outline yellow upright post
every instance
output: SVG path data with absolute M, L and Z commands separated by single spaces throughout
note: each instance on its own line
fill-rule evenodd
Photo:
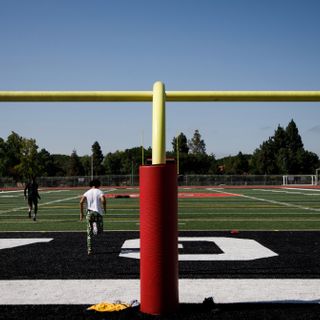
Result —
M 165 85 L 159 81 L 154 83 L 153 90 L 153 111 L 152 134 L 152 165 L 159 164 L 166 164 L 165 143 Z

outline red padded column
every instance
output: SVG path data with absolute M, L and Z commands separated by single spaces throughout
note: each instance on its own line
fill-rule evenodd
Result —
M 177 311 L 179 305 L 178 288 L 178 244 L 177 211 L 177 170 L 175 162 L 167 162 L 166 164 L 143 166 L 140 167 L 140 265 L 141 303 L 140 310 L 145 313 L 152 314 L 165 314 Z

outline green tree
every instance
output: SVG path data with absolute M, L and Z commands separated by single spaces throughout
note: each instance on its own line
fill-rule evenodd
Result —
M 287 134 L 283 127 L 282 128 L 279 124 L 276 130 L 273 137 L 271 137 L 270 142 L 270 146 L 273 150 L 275 152 L 279 151 L 278 150 L 287 148 Z
M 46 149 L 42 148 L 38 154 L 38 158 L 40 170 L 39 175 L 44 176 L 55 176 L 58 169 L 55 164 L 54 162 L 54 158 Z
M 290 170 L 289 164 L 289 159 L 293 157 L 292 152 L 292 151 L 287 148 L 280 148 L 275 154 L 275 167 L 277 168 L 277 172 L 275 173 L 288 174 Z
M 319 157 L 314 153 L 309 151 L 305 151 L 299 156 L 301 156 L 301 160 L 300 158 L 299 161 L 301 164 L 301 172 L 306 173 L 314 173 L 317 168 L 320 168 L 320 164 Z
M 102 163 L 104 158 L 103 154 L 101 150 L 100 144 L 96 141 L 92 146 L 92 157 L 93 171 L 94 175 L 100 175 L 104 173 L 104 169 Z
M 254 152 L 252 161 L 253 169 L 253 173 L 256 174 L 278 174 L 278 170 L 275 161 L 275 157 L 273 144 L 273 140 L 274 139 L 270 138 L 267 141 L 263 142 L 260 146 L 260 148 L 257 148 Z
M 83 155 L 80 159 L 81 162 L 84 170 L 84 175 L 87 176 L 91 176 L 91 168 L 92 156 L 86 155 L 84 157 Z
M 51 155 L 53 162 L 55 173 L 54 171 L 54 176 L 66 176 L 68 172 L 69 162 L 70 164 L 70 156 L 68 155 L 55 154 Z
M 1 138 L 0 139 L 0 177 L 4 177 L 6 174 L 6 157 L 7 159 L 6 152 L 6 145 L 5 141 Z
M 124 164 L 123 166 L 124 158 L 124 152 L 122 151 L 117 151 L 113 153 L 108 153 L 105 158 L 104 162 L 104 166 L 107 174 L 124 174 L 128 172 L 124 172 Z
M 105 158 L 103 163 L 105 170 L 107 174 L 138 174 L 139 167 L 142 163 L 142 154 L 141 147 L 135 147 L 133 148 L 127 149 L 123 151 L 117 151 L 113 153 L 108 153 Z M 151 148 L 149 148 L 144 150 L 144 155 L 145 159 L 151 158 Z
M 181 132 L 178 136 L 173 138 L 172 142 L 173 152 L 176 153 L 177 153 L 177 141 L 178 143 L 179 149 L 179 153 L 182 154 L 182 153 L 187 154 L 188 154 L 189 150 L 188 141 L 187 142 L 187 137 Z
M 287 173 L 303 173 L 304 162 L 304 153 L 306 152 L 303 145 L 302 139 L 300 135 L 297 127 L 294 121 L 292 119 L 286 128 L 286 136 L 287 158 Z
M 259 148 L 255 150 L 252 160 L 253 169 L 253 173 L 262 174 L 306 174 L 314 172 L 318 162 L 318 158 L 317 155 L 305 150 L 303 146 L 302 140 L 295 122 L 291 120 L 285 130 L 280 125 L 276 130 L 274 136 L 269 138 L 268 141 L 262 143 Z
M 21 175 L 20 174 L 17 170 L 17 166 L 19 165 L 21 157 L 21 151 L 23 144 L 23 139 L 21 136 L 14 132 L 13 132 L 8 136 L 5 147 L 6 153 L 5 168 L 6 166 L 7 176 L 13 177 L 16 181 L 17 181 L 21 179 Z
M 21 178 L 28 179 L 38 176 L 40 172 L 40 167 L 37 150 L 38 148 L 34 139 L 29 139 L 23 138 L 21 144 L 20 153 L 20 157 L 19 162 L 15 167 L 16 172 L 18 173 Z
M 201 134 L 200 134 L 198 129 L 196 129 L 192 138 L 189 142 L 188 144 L 191 154 L 206 154 L 206 145 L 203 139 L 201 139 Z
M 179 169 L 179 173 L 182 174 L 210 174 L 208 173 L 214 174 L 216 171 L 216 161 L 214 155 L 200 154 L 187 154 L 183 153 L 180 158 Z
M 240 152 L 233 158 L 232 169 L 232 174 L 243 175 L 243 174 L 247 174 L 249 170 L 249 165 L 248 156 L 245 155 Z
M 235 156 L 231 156 L 231 155 L 218 160 L 216 163 L 216 171 L 221 174 L 235 175 L 239 175 L 248 174 L 250 170 L 251 155 L 245 154 L 244 155 L 241 151 Z
M 80 176 L 84 174 L 84 170 L 82 164 L 78 155 L 77 154 L 76 150 L 73 150 L 73 151 L 70 157 L 68 168 L 68 173 L 67 171 L 68 176 Z
M 127 160 L 125 163 L 126 163 L 126 169 L 125 171 L 129 173 L 138 174 L 139 170 L 139 167 L 142 163 L 142 154 L 141 147 L 132 147 L 134 148 L 127 149 L 123 152 L 125 152 L 125 156 Z M 145 149 L 144 154 L 144 155 L 148 154 L 148 153 Z
M 297 152 L 299 150 L 304 149 L 304 147 L 301 136 L 300 135 L 297 127 L 293 119 L 289 122 L 289 123 L 285 130 L 286 134 L 286 147 L 293 151 L 293 152 Z

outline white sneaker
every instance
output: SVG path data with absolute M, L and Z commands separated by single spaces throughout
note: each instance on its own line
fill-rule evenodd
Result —
M 93 234 L 96 235 L 98 234 L 97 223 L 95 222 L 93 222 Z

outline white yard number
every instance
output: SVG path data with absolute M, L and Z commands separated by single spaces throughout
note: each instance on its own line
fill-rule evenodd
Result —
M 245 239 L 222 237 L 179 237 L 178 241 L 179 243 L 179 249 L 183 249 L 183 242 L 210 242 L 218 246 L 222 252 L 217 254 L 182 254 L 184 253 L 179 254 L 179 261 L 247 261 L 278 256 L 278 254 L 260 244 L 256 241 L 251 239 Z M 120 257 L 136 259 L 140 259 L 140 239 L 129 239 L 124 242 L 121 249 Z

